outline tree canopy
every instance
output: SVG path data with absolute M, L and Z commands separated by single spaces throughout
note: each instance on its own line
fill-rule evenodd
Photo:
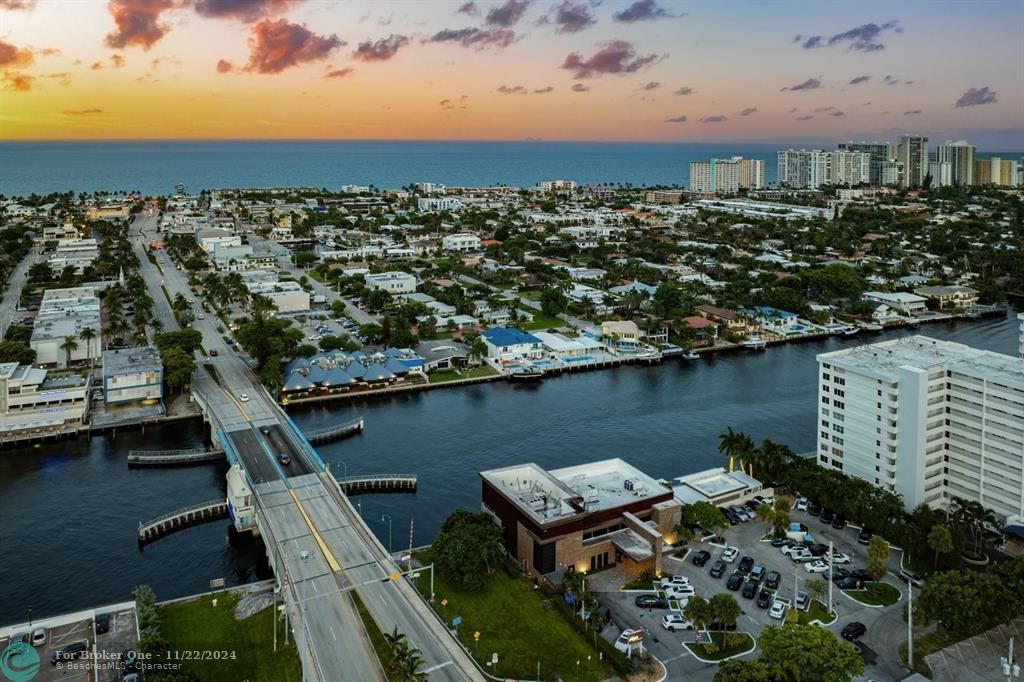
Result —
M 485 586 L 487 577 L 502 560 L 505 553 L 500 529 L 489 514 L 481 512 L 476 513 L 460 508 L 452 513 L 445 521 L 432 547 L 433 560 L 438 569 L 445 577 L 466 590 L 479 591 Z
M 777 682 L 789 681 L 796 682 L 845 682 L 861 674 L 863 670 L 863 661 L 850 644 L 838 640 L 832 632 L 824 628 L 810 625 L 787 624 L 781 627 L 771 626 L 765 627 L 759 640 L 759 647 L 762 653 L 758 661 L 767 670 L 769 678 Z

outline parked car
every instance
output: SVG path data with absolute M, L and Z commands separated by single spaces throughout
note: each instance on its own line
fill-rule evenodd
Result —
M 688 586 L 690 583 L 689 578 L 681 575 L 674 575 L 672 576 L 665 576 L 661 578 L 659 585 L 663 590 L 675 586 Z
M 807 513 L 812 516 L 817 516 L 821 514 L 822 509 L 821 505 L 816 502 L 809 502 L 807 506 Z
M 691 561 L 694 565 L 703 567 L 710 558 L 710 552 L 704 550 L 695 553 Z
M 667 599 L 658 596 L 654 594 L 645 594 L 639 595 L 635 598 L 635 606 L 642 608 L 649 608 L 666 609 L 669 607 L 669 603 Z
M 807 548 L 795 548 L 789 555 L 791 560 L 797 563 L 811 561 L 815 559 L 815 558 Z
M 727 589 L 734 591 L 738 590 L 742 586 L 744 581 L 742 575 L 733 572 L 727 580 L 726 585 Z
M 694 630 L 694 624 L 683 616 L 682 615 L 673 613 L 664 615 L 661 621 L 662 627 L 669 631 L 686 630 Z
M 51 664 L 55 665 L 60 662 L 73 660 L 85 656 L 89 650 L 88 643 L 84 641 L 80 641 L 68 645 L 54 652 L 51 657 Z
M 804 610 L 808 608 L 810 601 L 808 593 L 801 591 L 797 593 L 796 606 L 799 610 Z
M 708 631 L 719 631 L 723 630 L 730 631 L 735 631 L 737 628 L 737 624 L 734 622 L 724 626 L 717 619 L 711 621 L 707 626 Z
M 839 530 L 842 530 L 846 527 L 847 523 L 846 519 L 841 516 L 837 515 L 832 521 L 832 528 Z
M 761 564 L 755 564 L 751 569 L 749 576 L 750 579 L 760 582 L 763 580 L 766 573 L 766 568 Z
M 724 515 L 730 524 L 730 525 L 734 526 L 740 524 L 742 521 L 738 515 L 731 511 L 727 510 L 724 513 Z
M 852 558 L 844 553 L 833 550 L 832 559 L 833 564 L 847 564 L 852 562 Z
M 670 599 L 682 600 L 686 600 L 695 595 L 695 588 L 691 585 L 673 585 L 665 589 L 666 597 Z
M 747 580 L 743 585 L 741 593 L 744 598 L 753 599 L 758 589 L 758 583 L 754 581 Z
M 817 559 L 804 564 L 805 571 L 809 573 L 825 573 L 828 569 L 828 564 L 824 561 Z
M 774 601 L 771 606 L 769 613 L 769 617 L 777 619 L 783 619 L 787 606 L 782 602 L 778 601 Z
M 210 349 L 208 354 L 212 357 L 216 357 L 220 354 L 219 353 L 217 349 Z
M 798 498 L 795 504 L 795 509 L 798 511 L 806 511 L 808 506 L 808 502 L 807 498 L 802 497 Z
M 824 579 L 833 580 L 851 575 L 851 572 L 844 568 L 838 567 L 833 569 L 830 571 L 826 571 L 823 575 Z
M 864 527 L 858 536 L 857 541 L 860 544 L 865 545 L 869 544 L 870 540 L 873 536 L 872 532 Z
M 780 548 L 787 544 L 791 541 L 786 538 L 773 538 L 770 542 L 771 547 Z
M 712 565 L 710 572 L 711 577 L 716 578 L 720 578 L 724 573 L 726 569 L 726 563 L 720 560 L 716 560 Z
M 821 543 L 817 543 L 808 548 L 812 556 L 817 557 L 822 557 L 828 553 L 828 546 Z
M 644 632 L 640 629 L 626 628 L 620 635 L 614 644 L 615 649 L 624 653 L 628 653 L 635 644 L 642 641 L 644 637 Z
M 861 589 L 864 587 L 864 581 L 850 576 L 846 576 L 844 577 L 838 577 L 833 581 L 837 588 L 846 590 Z
M 749 572 L 754 564 L 754 559 L 748 555 L 744 555 L 741 559 L 738 565 L 738 570 L 742 572 Z
M 923 587 L 924 581 L 922 577 L 915 573 L 902 569 L 901 569 L 898 575 L 900 579 L 907 583 L 919 588 Z
M 721 557 L 722 560 L 728 563 L 734 562 L 738 556 L 739 551 L 736 547 L 728 546 L 723 549 Z
M 865 568 L 851 570 L 849 575 L 862 580 L 866 582 L 872 580 L 870 575 Z
M 824 524 L 829 525 L 833 520 L 835 516 L 833 511 L 824 508 L 819 516 L 819 520 Z
M 866 627 L 863 623 L 857 622 L 851 622 L 842 629 L 841 634 L 843 638 L 851 641 L 860 637 L 866 633 Z
M 109 632 L 110 626 L 110 614 L 98 614 L 94 620 L 96 634 L 103 634 Z
M 31 634 L 31 643 L 33 647 L 39 647 L 45 645 L 47 641 L 47 632 L 45 628 L 35 628 Z
M 791 542 L 785 545 L 780 548 L 781 553 L 785 556 L 791 557 L 795 553 L 806 551 L 810 555 L 809 550 L 803 545 L 795 542 Z
M 767 573 L 765 581 L 765 586 L 771 589 L 777 589 L 779 585 L 781 580 L 781 574 L 777 571 L 771 571 Z
M 759 608 L 768 608 L 771 604 L 773 597 L 773 593 L 766 589 L 761 589 L 757 596 L 756 603 Z

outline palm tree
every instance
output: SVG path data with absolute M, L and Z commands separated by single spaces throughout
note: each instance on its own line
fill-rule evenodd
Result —
M 741 470 L 743 461 L 749 460 L 750 456 L 754 449 L 752 440 L 747 436 L 741 432 L 735 432 L 730 425 L 725 433 L 720 435 L 719 440 L 718 451 L 731 459 L 734 458 L 739 458 L 741 462 Z
M 933 527 L 928 534 L 927 539 L 928 547 L 934 551 L 934 569 L 937 570 L 938 559 L 940 554 L 946 554 L 952 551 L 954 547 L 952 535 L 948 527 L 940 524 Z
M 470 359 L 478 362 L 483 358 L 487 351 L 486 343 L 480 335 L 476 335 L 470 339 L 467 343 Z
M 91 327 L 84 327 L 79 334 L 80 339 L 86 342 L 87 350 L 87 356 L 89 357 L 90 367 L 93 366 L 93 358 L 91 354 L 91 344 L 97 335 L 95 330 Z
M 724 592 L 716 594 L 709 600 L 708 604 L 713 615 L 720 623 L 726 626 L 735 624 L 742 611 L 740 605 L 734 597 L 730 594 Z
M 71 363 L 71 355 L 73 351 L 77 350 L 79 346 L 74 335 L 69 335 L 64 337 L 63 343 L 61 343 L 60 348 L 66 352 L 66 367 L 70 367 Z
M 689 600 L 683 610 L 684 615 L 700 629 L 703 629 L 714 617 L 714 613 L 709 602 L 702 597 L 698 596 L 693 596 Z

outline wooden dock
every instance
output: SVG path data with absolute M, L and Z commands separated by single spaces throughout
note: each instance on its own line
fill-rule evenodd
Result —
M 227 502 L 223 497 L 203 503 L 183 508 L 157 518 L 147 523 L 139 523 L 138 540 L 141 545 L 173 532 L 194 525 L 226 517 L 228 515 Z
M 347 423 L 316 430 L 304 435 L 306 439 L 310 444 L 321 444 L 337 440 L 362 431 L 364 428 L 364 420 L 361 418 L 354 421 Z
M 372 475 L 353 476 L 337 479 L 341 488 L 348 496 L 367 493 L 376 493 L 399 492 L 415 493 L 417 489 L 417 476 L 412 474 L 378 474 Z
M 191 449 L 165 450 L 130 450 L 126 459 L 129 466 L 189 466 L 214 461 L 223 460 L 224 456 L 223 450 L 199 448 Z

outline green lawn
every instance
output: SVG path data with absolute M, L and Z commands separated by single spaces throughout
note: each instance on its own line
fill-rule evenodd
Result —
M 799 611 L 799 624 L 809 624 L 813 621 L 817 620 L 826 623 L 830 623 L 837 617 L 828 613 L 824 604 L 816 600 L 813 600 L 810 607 L 807 611 Z
M 464 592 L 452 586 L 438 574 L 435 579 L 436 598 L 433 607 L 448 624 L 456 617 L 462 617 L 462 623 L 458 629 L 458 637 L 479 661 L 489 661 L 493 652 L 499 655 L 498 669 L 489 672 L 503 678 L 537 679 L 539 662 L 540 679 L 549 680 L 557 678 L 583 682 L 596 682 L 614 677 L 616 673 L 606 661 L 599 661 L 598 652 L 566 619 L 549 600 L 558 599 L 558 595 L 549 597 L 534 589 L 532 581 L 526 578 L 514 578 L 500 568 L 490 577 L 484 592 Z M 429 591 L 429 572 L 423 570 L 418 581 L 421 592 Z M 480 632 L 479 642 L 474 642 L 473 632 Z M 578 669 L 576 661 L 584 662 Z M 591 637 L 600 637 L 594 632 Z
M 719 650 L 713 653 L 707 653 L 706 649 L 706 645 L 687 642 L 684 645 L 687 649 L 696 655 L 706 660 L 719 661 L 724 659 L 747 651 L 754 645 L 754 641 L 752 637 L 745 633 L 728 633 L 740 635 L 744 638 L 742 645 L 725 650 Z M 721 648 L 725 633 L 721 632 L 711 632 L 712 640 Z
M 861 590 L 844 590 L 844 594 L 863 604 L 878 606 L 888 606 L 894 604 L 900 599 L 901 593 L 897 588 L 889 584 L 880 582 L 870 582 L 865 584 L 865 589 Z
M 626 591 L 631 590 L 650 590 L 654 589 L 654 581 L 648 576 L 640 576 L 635 578 L 621 587 L 620 590 Z
M 470 369 L 458 371 L 447 371 L 433 372 L 428 375 L 430 383 L 440 383 L 464 379 L 492 376 L 496 374 L 488 365 Z
M 202 681 L 221 682 L 228 680 L 243 680 L 273 682 L 300 682 L 303 676 L 293 640 L 286 647 L 283 641 L 284 627 L 278 627 L 278 651 L 273 653 L 273 609 L 267 608 L 247 619 L 240 621 L 234 619 L 233 612 L 240 596 L 230 593 L 220 593 L 217 598 L 217 606 L 213 607 L 211 597 L 201 597 L 193 601 L 171 605 L 158 609 L 162 618 L 161 633 L 172 649 L 180 651 L 203 650 L 236 652 L 236 660 L 188 661 L 184 663 L 184 670 L 194 672 Z
M 551 328 L 559 328 L 565 326 L 566 322 L 558 318 L 546 315 L 539 310 L 532 309 L 524 307 L 520 307 L 521 310 L 532 315 L 534 319 L 530 322 L 521 324 L 521 328 L 525 331 L 541 330 Z

